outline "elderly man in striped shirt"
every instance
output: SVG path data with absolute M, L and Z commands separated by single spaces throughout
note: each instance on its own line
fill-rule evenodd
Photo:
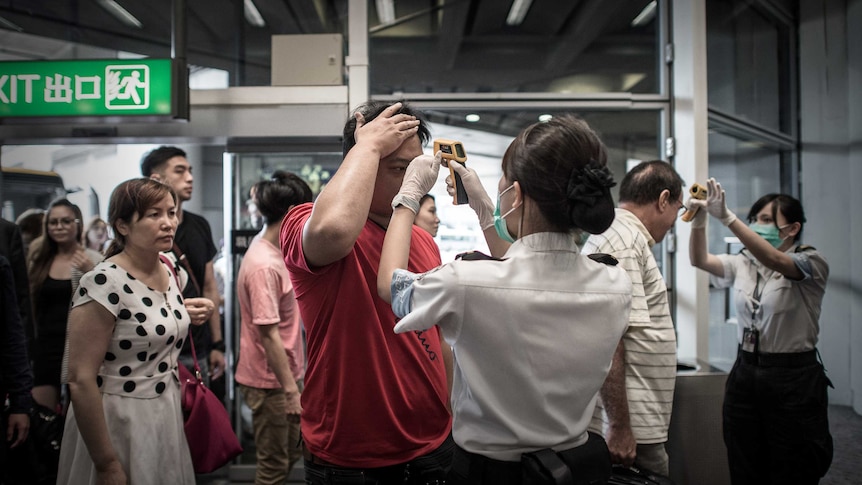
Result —
M 633 289 L 631 310 L 628 327 L 618 346 L 609 374 L 602 388 L 591 428 L 605 436 L 613 462 L 637 467 L 665 476 L 669 474 L 668 457 L 665 446 L 670 422 L 676 373 L 676 338 L 667 298 L 667 289 L 651 249 L 670 230 L 683 206 L 683 181 L 669 163 L 658 160 L 638 164 L 622 179 L 615 221 L 606 232 L 589 237 L 583 249 L 586 253 L 608 253 L 617 258 L 630 277 Z

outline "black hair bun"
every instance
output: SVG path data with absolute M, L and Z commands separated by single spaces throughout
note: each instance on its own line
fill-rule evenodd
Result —
M 616 185 L 612 175 L 606 165 L 601 165 L 592 160 L 587 166 L 575 170 L 569 180 L 567 192 L 569 212 L 569 217 L 572 223 L 578 227 L 592 234 L 598 234 L 604 232 L 613 221 L 615 213 L 610 188 Z

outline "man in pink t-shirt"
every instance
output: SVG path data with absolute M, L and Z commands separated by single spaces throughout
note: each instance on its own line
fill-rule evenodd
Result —
M 279 240 L 307 332 L 308 365 L 302 401 L 302 429 L 305 448 L 306 484 L 324 485 L 361 477 L 383 484 L 392 483 L 422 485 L 444 481 L 452 457 L 451 418 L 448 409 L 447 373 L 451 372 L 451 352 L 436 329 L 399 335 L 394 334 L 395 317 L 389 305 L 377 296 L 377 272 L 384 236 L 392 211 L 390 203 L 399 190 L 407 165 L 422 152 L 422 144 L 430 139 L 427 126 L 412 109 L 401 103 L 391 104 L 371 102 L 359 107 L 344 128 L 345 159 L 314 204 L 298 206 L 286 216 Z M 412 272 L 425 272 L 441 263 L 431 235 L 417 228 L 413 233 L 409 264 Z
M 303 455 L 300 446 L 300 396 L 305 370 L 305 360 L 300 319 L 292 285 L 278 246 L 279 228 L 289 209 L 312 199 L 311 188 L 295 174 L 277 171 L 272 180 L 257 183 L 257 204 L 265 224 L 259 236 L 251 244 L 242 261 L 237 280 L 237 290 L 241 311 L 240 358 L 235 376 L 246 403 L 252 411 L 257 460 L 255 485 L 286 483 L 291 468 Z

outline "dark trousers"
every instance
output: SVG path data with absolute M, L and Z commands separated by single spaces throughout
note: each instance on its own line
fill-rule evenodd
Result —
M 306 452 L 304 463 L 305 471 L 305 484 L 313 485 L 444 485 L 449 470 L 455 445 L 450 435 L 436 450 L 405 463 L 386 467 L 361 469 L 340 467 L 323 462 Z
M 727 448 L 732 485 L 796 484 L 800 485 L 817 484 L 831 464 L 833 449 L 827 414 L 827 378 L 813 351 L 801 354 L 753 354 L 741 351 L 728 377 L 723 408 L 723 424 L 724 440 Z

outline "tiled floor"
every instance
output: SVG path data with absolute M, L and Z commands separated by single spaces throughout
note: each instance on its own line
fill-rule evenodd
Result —
M 842 406 L 830 406 L 829 415 L 835 450 L 832 466 L 826 476 L 821 480 L 820 485 L 862 485 L 862 417 L 854 412 L 850 407 Z M 202 478 L 198 481 L 198 485 L 227 485 L 252 483 L 254 481 L 229 481 L 226 469 Z M 295 471 L 291 475 L 291 480 L 287 483 L 294 484 L 303 483 L 301 469 Z M 675 484 L 679 485 L 698 485 L 696 484 Z

